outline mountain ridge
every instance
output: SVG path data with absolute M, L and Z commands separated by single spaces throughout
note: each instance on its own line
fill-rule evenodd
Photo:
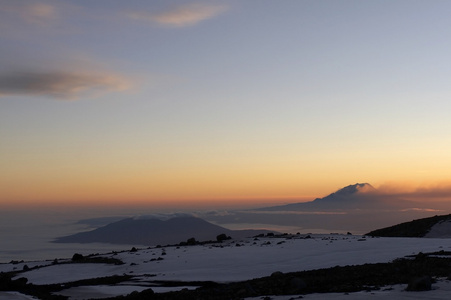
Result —
M 349 232 L 363 234 L 375 229 L 414 219 L 429 217 L 439 211 L 446 211 L 430 202 L 420 202 L 413 199 L 404 199 L 401 195 L 387 193 L 376 189 L 369 183 L 356 183 L 344 187 L 324 197 L 306 202 L 297 202 L 274 206 L 269 206 L 230 212 L 226 214 L 214 214 L 204 217 L 208 220 L 218 224 L 267 224 L 269 228 L 279 226 L 283 226 L 290 231 L 325 233 L 336 232 L 344 233 Z
M 217 235 L 224 234 L 233 238 L 240 238 L 270 232 L 266 230 L 231 230 L 208 222 L 200 218 L 189 216 L 183 216 L 181 217 L 176 217 L 166 220 L 161 220 L 154 218 L 126 218 L 106 225 L 93 230 L 57 238 L 52 242 L 59 243 L 99 243 L 122 244 L 138 244 L 148 246 L 162 244 L 166 245 L 178 243 L 194 237 L 197 241 L 216 240 Z
M 340 189 L 337 191 L 328 195 L 328 196 L 322 198 L 318 198 L 314 200 L 324 200 L 330 198 L 336 197 L 338 196 L 343 197 L 357 194 L 358 193 L 369 193 L 378 191 L 370 184 L 368 183 L 358 183 L 350 185 L 349 185 Z
M 451 214 L 438 216 L 438 215 L 431 217 L 418 219 L 379 229 L 370 232 L 365 235 L 371 236 L 384 237 L 427 237 L 432 230 L 438 226 L 442 225 L 446 225 L 451 222 Z M 442 237 L 449 237 L 451 232 L 450 228 L 444 232 L 442 232 L 442 236 L 430 236 L 439 238 Z
M 346 186 L 324 197 L 315 199 L 307 202 L 300 202 L 268 207 L 259 208 L 260 211 L 273 211 L 282 210 L 292 211 L 333 210 L 368 208 L 376 208 L 404 206 L 409 206 L 410 201 L 399 199 L 395 199 L 398 201 L 386 201 L 383 195 L 379 194 L 377 190 L 370 183 L 358 183 Z

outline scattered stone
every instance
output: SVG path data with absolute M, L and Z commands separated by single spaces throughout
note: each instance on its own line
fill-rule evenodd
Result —
M 72 258 L 72 261 L 79 261 L 84 259 L 84 256 L 82 254 L 76 253 L 75 253 Z
M 424 277 L 419 277 L 415 278 L 409 282 L 408 287 L 407 285 L 406 291 L 428 291 L 432 289 L 432 278 L 429 276 L 422 276 Z
M 276 271 L 272 273 L 271 276 L 272 277 L 278 277 L 283 275 L 283 272 L 279 271 Z
M 293 277 L 290 281 L 290 292 L 294 294 L 294 293 L 298 293 L 302 291 L 307 286 L 305 282 L 299 277 Z
M 216 238 L 216 239 L 218 242 L 222 242 L 226 240 L 230 240 L 231 238 L 231 237 L 226 235 L 226 234 L 223 233 L 223 234 L 218 235 Z
M 415 260 L 420 261 L 424 260 L 425 258 L 426 260 L 427 255 L 421 252 L 420 252 L 415 256 Z
M 187 242 L 189 245 L 193 245 L 196 244 L 196 240 L 193 236 L 193 238 L 189 238 L 187 241 Z

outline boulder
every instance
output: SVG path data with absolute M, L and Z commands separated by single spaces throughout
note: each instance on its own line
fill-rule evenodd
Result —
M 408 285 L 406 289 L 406 291 L 428 291 L 432 289 L 432 278 L 429 276 L 421 276 L 423 277 L 418 277 L 411 280 Z

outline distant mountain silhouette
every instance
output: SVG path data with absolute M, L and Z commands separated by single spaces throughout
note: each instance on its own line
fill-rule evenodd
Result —
M 353 196 L 357 194 L 369 193 L 373 193 L 377 191 L 376 190 L 373 186 L 368 183 L 355 183 L 357 184 L 350 185 L 343 188 L 323 198 L 318 198 L 314 200 L 323 201 L 327 201 L 336 200 L 345 197 Z
M 360 209 L 387 209 L 409 207 L 415 207 L 412 202 L 400 199 L 387 199 L 381 194 L 369 183 L 357 183 L 345 187 L 323 198 L 316 198 L 315 200 L 308 202 L 301 202 L 278 206 L 266 207 L 257 210 L 270 211 L 316 211 Z
M 268 232 L 264 230 L 230 230 L 225 228 L 208 222 L 197 217 L 184 217 L 176 217 L 168 220 L 150 219 L 141 219 L 127 218 L 87 232 L 83 232 L 63 237 L 58 238 L 53 242 L 60 243 L 102 243 L 121 244 L 158 245 L 175 244 L 194 237 L 197 241 L 216 240 L 216 236 L 220 234 L 225 234 L 234 238 L 242 238 Z
M 340 189 L 324 197 L 307 202 L 300 202 L 274 206 L 235 211 L 230 211 L 226 214 L 221 213 L 207 215 L 203 218 L 216 224 L 258 224 L 267 228 L 284 228 L 288 231 L 298 230 L 302 232 L 339 232 L 344 233 L 348 232 L 363 234 L 372 230 L 415 219 L 429 217 L 440 211 L 449 211 L 449 209 L 445 210 L 435 203 L 428 201 L 412 201 L 404 199 L 398 195 L 385 193 L 377 190 L 368 183 L 357 183 Z
M 380 229 L 372 231 L 366 234 L 370 236 L 387 237 L 427 237 L 431 233 L 433 228 L 438 229 L 442 229 L 431 237 L 439 238 L 442 237 L 449 237 L 451 234 L 451 215 L 441 215 L 432 217 L 419 219 Z

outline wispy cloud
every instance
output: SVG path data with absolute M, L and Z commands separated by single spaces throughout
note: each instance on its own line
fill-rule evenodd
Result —
M 254 214 L 278 215 L 290 215 L 288 214 L 297 215 L 343 215 L 347 214 L 347 212 L 339 211 L 295 211 L 291 210 L 277 211 L 267 211 L 253 210 L 249 210 L 247 211 L 242 211 L 244 212 Z
M 42 24 L 56 19 L 58 15 L 57 8 L 49 4 L 41 3 L 37 3 L 25 7 L 25 8 L 20 11 L 20 14 L 25 21 L 35 24 Z
M 406 185 L 394 184 L 384 184 L 378 188 L 378 193 L 387 196 L 392 196 L 410 198 L 430 199 L 439 198 L 444 198 L 451 199 L 451 183 L 447 182 L 442 183 L 433 185 L 416 187 L 412 185 L 404 184 Z
M 225 5 L 204 4 L 196 3 L 177 6 L 170 10 L 155 14 L 146 12 L 132 12 L 128 14 L 129 17 L 136 20 L 149 21 L 157 23 L 164 26 L 179 27 L 184 27 L 194 25 L 200 22 L 214 17 L 222 13 L 228 9 Z
M 156 219 L 164 221 L 174 218 L 185 217 L 198 217 L 193 213 L 157 213 L 155 214 L 139 215 L 132 217 L 136 220 Z
M 79 25 L 74 21 L 79 21 L 86 16 L 82 13 L 84 8 L 62 1 L 53 1 L 23 0 L 21 1 L 10 1 L 8 3 L 0 5 L 0 37 L 5 37 L 15 39 L 19 38 L 21 39 L 36 38 L 37 42 L 43 36 L 51 36 L 55 34 L 64 34 L 78 32 Z
M 429 208 L 406 208 L 408 209 L 403 209 L 399 211 L 404 212 L 415 211 L 422 212 L 443 212 L 444 210 Z
M 89 73 L 61 71 L 17 71 L 0 74 L 0 96 L 15 95 L 25 95 L 48 96 L 59 99 L 76 99 L 83 95 L 89 95 L 109 91 L 121 91 L 130 88 L 130 82 L 125 78 L 117 74 L 103 73 Z
M 56 21 L 59 17 L 59 9 L 54 5 L 46 3 L 34 2 L 21 2 L 11 2 L 5 5 L 0 6 L 0 29 L 2 29 L 2 35 L 15 33 L 29 30 L 33 30 L 41 28 L 45 29 L 52 25 L 56 25 Z

